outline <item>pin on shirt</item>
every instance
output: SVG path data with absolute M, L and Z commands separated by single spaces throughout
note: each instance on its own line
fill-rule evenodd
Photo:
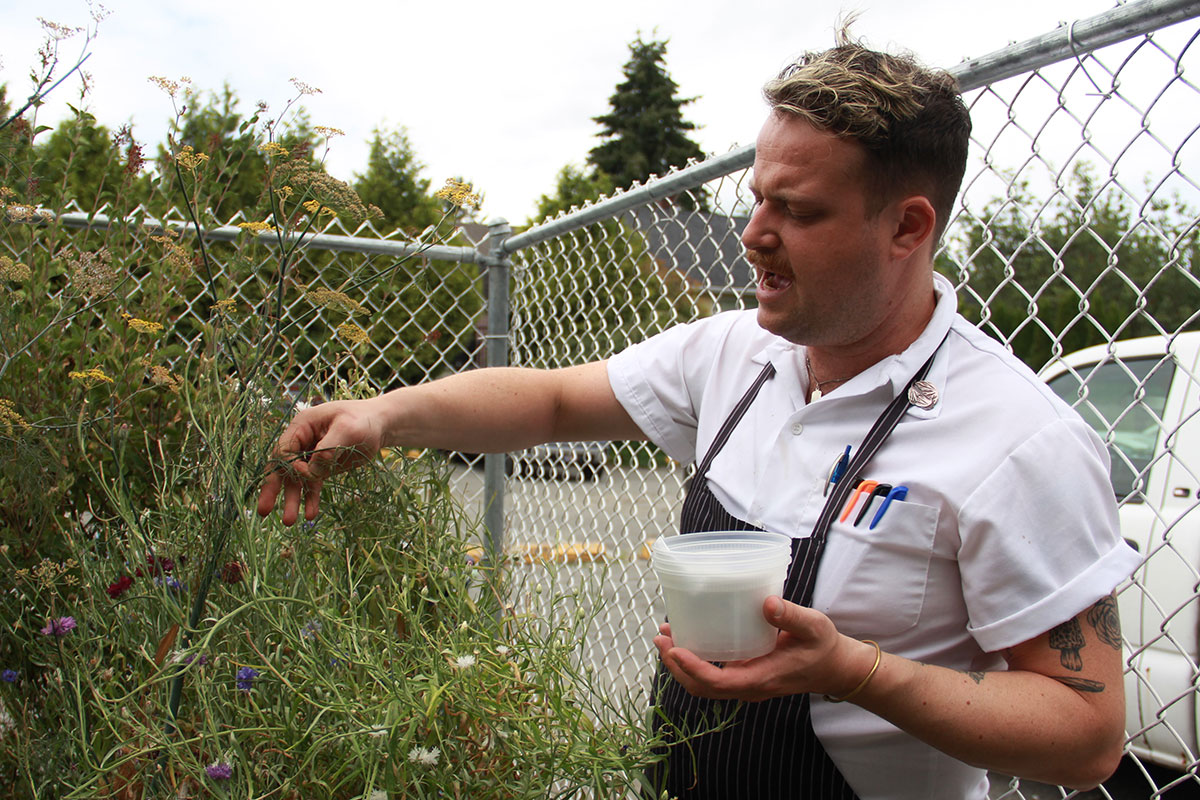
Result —
M 930 381 L 920 380 L 915 382 L 909 387 L 907 395 L 908 401 L 913 405 L 922 409 L 929 409 L 936 405 L 939 400 L 939 394 L 937 389 Z

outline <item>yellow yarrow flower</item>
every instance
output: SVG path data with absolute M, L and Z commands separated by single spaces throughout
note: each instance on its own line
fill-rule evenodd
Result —
M 284 146 L 277 142 L 268 142 L 260 146 L 260 151 L 266 155 L 271 156 L 285 157 L 289 155 L 289 150 Z
M 75 380 L 84 383 L 87 389 L 102 383 L 114 383 L 114 380 L 110 377 L 99 367 L 93 367 L 86 370 L 70 372 L 68 376 L 71 380 Z
M 466 209 L 478 209 L 481 203 L 481 197 L 476 193 L 472 192 L 472 184 L 458 181 L 448 178 L 444 187 L 435 193 L 436 197 L 446 200 L 455 206 Z
M 163 330 L 163 324 L 130 316 L 126 320 L 129 326 L 139 333 L 156 334 Z
M 361 327 L 355 324 L 347 322 L 339 325 L 336 329 L 336 334 L 352 346 L 356 346 L 369 341 L 369 337 L 366 331 Z
M 221 313 L 230 313 L 236 310 L 236 300 L 231 298 L 224 298 L 226 299 L 219 300 L 210 307 L 213 311 Z
M 333 127 L 332 127 L 318 125 L 313 128 L 314 132 L 326 138 L 330 138 L 336 136 L 342 136 L 346 134 L 343 130 Z
M 12 402 L 4 398 L 0 398 L 0 430 L 7 436 L 12 437 L 18 428 L 23 432 L 28 432 L 31 428 L 30 424 L 16 411 Z
M 179 152 L 175 154 L 175 159 L 179 165 L 188 170 L 193 171 L 209 160 L 209 156 L 202 153 L 195 152 L 191 145 L 185 145 Z
M 245 231 L 257 233 L 262 232 L 274 232 L 278 229 L 265 221 L 263 222 L 246 222 L 238 223 L 238 227 Z

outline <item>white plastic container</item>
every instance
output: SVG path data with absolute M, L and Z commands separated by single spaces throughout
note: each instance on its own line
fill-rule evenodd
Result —
M 762 607 L 766 597 L 782 594 L 792 552 L 790 536 L 759 532 L 726 531 L 663 537 L 655 540 L 651 564 L 662 588 L 674 643 L 709 661 L 731 661 L 753 658 L 770 652 L 774 647 L 778 630 L 764 619 Z

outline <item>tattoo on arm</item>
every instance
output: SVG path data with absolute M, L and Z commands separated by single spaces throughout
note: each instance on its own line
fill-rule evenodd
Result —
M 1083 667 L 1080 649 L 1085 646 L 1081 625 L 1075 617 L 1053 628 L 1049 633 L 1049 647 L 1060 650 L 1060 662 L 1063 667 L 1075 672 L 1081 671 Z
M 1054 679 L 1069 687 L 1078 691 L 1093 693 L 1099 693 L 1105 691 L 1106 687 L 1105 683 L 1098 681 L 1068 676 L 1050 676 Z
M 1088 611 L 1086 617 L 1088 621 L 1094 628 L 1099 639 L 1116 650 L 1120 650 L 1122 646 L 1122 640 L 1118 608 L 1115 596 L 1110 595 L 1096 602 Z
M 973 680 L 977 684 L 981 683 L 987 672 L 976 670 L 968 670 L 965 674 Z

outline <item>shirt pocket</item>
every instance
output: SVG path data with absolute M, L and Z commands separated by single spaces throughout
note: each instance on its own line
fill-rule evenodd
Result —
M 821 564 L 821 581 L 832 581 L 835 588 L 827 612 L 843 634 L 864 637 L 898 634 L 916 626 L 924 606 L 939 514 L 937 508 L 907 501 L 892 501 L 883 517 L 873 530 L 869 527 L 874 509 L 856 526 L 853 515 L 844 522 L 835 521 L 830 529 L 826 555 L 835 555 L 831 562 Z

